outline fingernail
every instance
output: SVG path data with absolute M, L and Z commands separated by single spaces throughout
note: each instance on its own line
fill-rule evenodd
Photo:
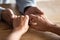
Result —
M 20 17 L 25 17 L 23 15 Z
M 16 16 L 19 17 L 21 16 Z
M 29 20 L 29 16 L 27 15 L 26 16 Z
M 32 25 L 37 25 L 37 23 L 32 23 Z

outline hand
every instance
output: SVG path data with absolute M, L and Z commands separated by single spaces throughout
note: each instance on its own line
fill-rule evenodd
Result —
M 25 14 L 29 15 L 30 19 L 30 24 L 29 22 L 30 26 L 31 27 L 37 30 L 44 31 L 48 31 L 48 28 L 53 25 L 54 25 L 51 21 L 47 19 L 43 12 L 42 12 L 36 7 L 31 7 L 30 9 L 29 7 L 25 13 Z
M 27 15 L 25 16 L 19 16 L 13 21 L 13 25 L 14 31 L 16 31 L 20 30 L 25 33 L 28 29 L 29 27 L 28 23 L 29 21 L 29 16 Z
M 8 39 L 9 40 L 19 40 L 24 33 L 28 31 L 29 25 L 28 27 L 29 17 L 27 14 L 26 16 L 22 16 L 16 19 L 15 20 L 14 22 L 13 20 L 13 24 L 14 28 L 13 31 L 10 35 Z M 17 20 L 18 21 L 16 21 L 16 20 Z

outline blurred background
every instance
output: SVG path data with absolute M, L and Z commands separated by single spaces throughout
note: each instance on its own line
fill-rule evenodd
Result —
M 50 20 L 58 24 L 60 24 L 60 0 L 38 0 L 37 3 L 38 7 L 45 13 Z

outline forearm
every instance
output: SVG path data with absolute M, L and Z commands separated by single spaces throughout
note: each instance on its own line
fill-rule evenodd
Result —
M 56 25 L 54 26 L 50 26 L 48 29 L 48 31 L 52 32 L 56 34 L 60 35 L 60 27 Z
M 23 34 L 21 31 L 15 31 L 17 32 L 12 32 L 8 38 L 8 40 L 20 40 L 20 39 Z

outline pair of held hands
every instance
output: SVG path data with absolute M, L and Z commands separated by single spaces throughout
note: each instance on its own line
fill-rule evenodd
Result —
M 2 13 L 3 15 L 2 17 L 5 21 L 9 23 L 13 23 L 13 27 L 14 29 L 13 29 L 13 33 L 12 33 L 14 35 L 14 33 L 19 34 L 21 35 L 24 34 L 25 32 L 27 32 L 28 29 L 29 29 L 29 27 L 31 27 L 37 30 L 39 30 L 39 31 L 48 31 L 49 27 L 53 25 L 55 25 L 47 19 L 43 12 L 42 12 L 37 7 L 31 7 L 29 8 L 25 11 L 25 16 L 16 16 L 16 15 L 14 15 L 14 13 L 12 13 L 12 11 L 9 9 L 10 11 L 5 11 L 8 12 L 8 13 L 5 14 L 4 13 Z M 10 14 L 8 14 L 9 12 L 11 12 Z M 12 20 L 14 20 L 12 21 Z M 11 13 L 12 13 L 12 14 Z M 6 19 L 7 18 L 7 19 Z M 29 25 L 28 25 L 29 24 Z M 18 35 L 17 36 L 18 36 Z
M 13 19 L 13 29 L 14 27 L 13 31 L 9 37 L 9 40 L 15 40 L 13 39 L 18 40 L 19 40 L 22 35 L 26 32 L 28 31 L 29 27 L 36 29 L 34 30 L 43 31 L 49 31 L 51 29 L 52 31 L 53 32 L 57 34 L 59 34 L 59 30 L 58 32 L 54 31 L 56 29 L 57 31 L 56 27 L 57 29 L 57 25 L 55 28 L 54 25 L 56 25 L 49 20 L 47 18 L 44 14 L 44 13 L 40 11 L 37 7 L 31 7 L 28 9 L 27 10 L 25 13 L 25 16 L 18 16 L 14 15 L 11 17 L 15 19 Z M 52 30 L 51 28 L 52 26 L 53 28 Z M 11 19 L 7 18 L 9 19 L 9 20 Z M 14 18 L 14 17 L 15 17 L 16 18 Z M 7 21 L 9 22 L 8 20 Z
M 25 30 L 26 30 L 26 27 L 28 29 L 29 27 L 31 27 L 37 30 L 39 30 L 39 31 L 47 31 L 46 27 L 49 26 L 49 23 L 51 23 L 47 21 L 47 19 L 45 18 L 45 16 L 44 16 L 43 12 L 40 11 L 39 9 L 35 7 L 31 7 L 25 12 L 25 16 L 18 16 L 18 18 L 17 19 L 18 21 L 15 20 L 15 21 L 13 21 L 13 27 L 16 27 L 16 30 L 18 30 L 24 28 L 25 25 Z M 17 25 L 15 25 L 18 22 L 18 24 Z M 20 20 L 20 21 L 19 20 Z M 15 21 L 16 21 L 16 22 Z M 47 25 L 46 24 L 47 24 Z M 20 27 L 19 27 L 20 26 Z
M 16 20 L 13 22 L 13 26 L 15 30 L 22 30 L 23 29 L 26 32 L 28 30 L 29 27 L 33 28 L 40 31 L 48 31 L 49 28 L 50 26 L 55 25 L 46 18 L 46 16 L 43 14 L 43 12 L 41 12 L 37 7 L 31 7 L 25 12 L 25 16 L 20 16 L 20 17 L 19 16 L 17 20 L 18 20 L 17 22 L 18 22 L 19 25 L 15 25 L 17 23 L 15 22 Z M 20 20 L 20 21 L 19 20 Z M 19 22 L 18 21 L 19 21 Z
M 16 18 L 13 22 L 13 26 L 14 28 L 12 33 L 9 37 L 9 40 L 14 40 L 14 37 L 16 39 L 15 40 L 20 39 L 20 38 L 24 33 L 28 31 L 29 27 L 35 28 L 37 29 L 39 28 L 36 28 L 37 27 L 37 23 L 35 23 L 39 20 L 35 20 L 38 18 L 33 14 L 31 14 L 35 12 L 33 8 L 33 11 L 32 9 L 30 10 L 29 8 L 29 10 L 25 12 L 25 16 L 18 16 L 17 20 L 16 22 Z M 32 11 L 31 13 L 29 12 Z M 36 9 L 35 8 L 35 10 L 36 10 Z M 17 23 L 19 24 L 16 24 Z M 35 26 L 36 27 L 34 27 L 34 26 Z M 15 36 L 15 35 L 16 35 L 17 36 Z M 19 37 L 18 38 L 18 36 L 19 36 Z

